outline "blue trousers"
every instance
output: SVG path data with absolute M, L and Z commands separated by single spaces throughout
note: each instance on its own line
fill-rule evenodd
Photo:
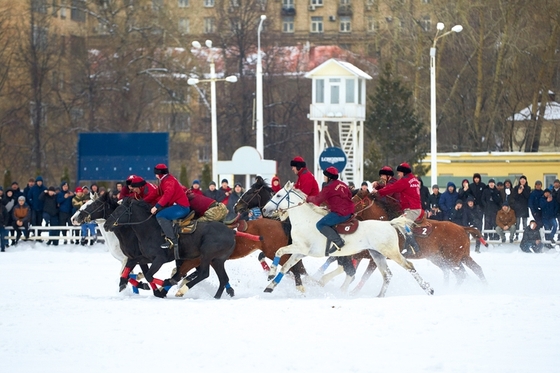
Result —
M 320 231 L 323 226 L 329 226 L 331 227 L 347 220 L 350 218 L 351 214 L 345 216 L 341 216 L 334 212 L 329 212 L 328 214 L 319 220 L 316 224 L 317 229 Z
M 545 230 L 551 230 L 551 234 L 545 234 L 545 238 L 548 240 L 552 239 L 556 233 L 557 229 L 557 222 L 555 218 L 544 218 L 542 219 Z
M 179 219 L 185 217 L 189 214 L 190 210 L 190 207 L 185 207 L 178 205 L 174 205 L 163 209 L 156 214 L 156 218 L 163 218 L 169 220 L 174 220 Z
M 5 250 L 6 242 L 6 238 L 5 240 L 6 235 L 6 231 L 4 226 L 0 226 L 0 248 L 3 252 Z
M 83 237 L 87 237 L 88 235 L 88 230 L 90 234 L 90 236 L 95 237 L 96 235 L 96 225 L 98 225 L 94 222 L 90 222 L 92 223 L 83 223 L 81 226 L 81 236 Z

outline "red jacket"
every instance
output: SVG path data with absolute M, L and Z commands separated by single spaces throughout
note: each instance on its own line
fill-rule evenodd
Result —
M 330 210 L 341 216 L 349 215 L 355 212 L 354 205 L 352 201 L 352 193 L 346 184 L 339 180 L 332 180 L 324 186 L 320 193 L 316 196 L 307 197 L 307 201 L 319 205 L 325 201 Z
M 272 189 L 274 193 L 277 193 L 281 188 L 282 190 L 282 185 L 280 185 L 280 179 L 276 176 L 274 176 L 271 181 L 271 189 Z M 273 182 L 278 181 L 278 185 L 273 184 L 275 183 Z
M 184 191 L 182 186 L 176 178 L 170 174 L 166 174 L 160 179 L 160 183 L 158 188 L 158 192 L 161 197 L 159 199 L 156 204 L 156 208 L 173 206 L 175 203 L 181 206 L 186 207 L 190 207 L 189 201 Z
M 224 193 L 225 197 L 221 202 L 225 205 L 227 205 L 228 200 L 230 195 L 231 195 L 232 188 L 228 186 L 227 188 L 220 187 L 220 190 Z M 228 193 L 230 194 L 225 194 Z
M 319 188 L 316 180 L 312 173 L 306 168 L 302 168 L 298 173 L 298 179 L 293 187 L 300 190 L 308 196 L 315 196 L 319 194 Z
M 416 210 L 422 208 L 420 193 L 420 182 L 411 172 L 408 175 L 404 176 L 396 182 L 390 185 L 387 185 L 378 191 L 379 196 L 383 197 L 395 193 L 400 193 L 400 199 L 399 199 L 401 210 L 408 209 Z
M 147 182 L 143 187 L 139 188 L 140 193 L 131 193 L 131 196 L 138 200 L 143 200 L 152 206 L 155 206 L 160 196 L 158 192 L 158 188 L 154 184 Z
M 189 190 L 187 193 L 191 209 L 195 211 L 197 217 L 201 217 L 210 207 L 216 201 L 211 198 L 207 197 L 202 194 L 193 193 Z

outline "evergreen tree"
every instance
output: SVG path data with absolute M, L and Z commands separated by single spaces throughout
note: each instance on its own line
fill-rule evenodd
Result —
M 201 184 L 201 188 L 202 190 L 206 190 L 212 180 L 211 168 L 209 164 L 207 163 L 203 166 Z
M 4 175 L 3 186 L 4 190 L 9 190 L 7 189 L 11 188 L 11 183 L 13 182 L 10 170 L 5 170 Z
M 368 97 L 371 103 L 365 125 L 370 142 L 364 146 L 366 150 L 364 175 L 367 180 L 378 180 L 378 170 L 385 165 L 395 168 L 402 162 L 406 162 L 410 164 L 415 174 L 421 176 L 427 171 L 427 167 L 422 166 L 418 161 L 424 158 L 429 148 L 429 142 L 422 123 L 413 112 L 411 98 L 413 93 L 404 86 L 398 78 L 393 75 L 391 65 L 387 64 L 378 82 L 375 94 Z
M 182 185 L 186 186 L 190 186 L 192 184 L 189 184 L 187 170 L 186 165 L 182 164 L 181 167 L 180 171 L 180 175 L 179 180 Z

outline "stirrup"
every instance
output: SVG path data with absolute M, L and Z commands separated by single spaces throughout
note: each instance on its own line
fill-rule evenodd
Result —
M 165 237 L 165 241 L 160 247 L 164 249 L 171 249 L 174 245 L 174 243 L 167 237 Z

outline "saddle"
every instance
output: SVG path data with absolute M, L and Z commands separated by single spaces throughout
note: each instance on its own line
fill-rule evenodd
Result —
M 426 237 L 430 235 L 433 231 L 434 228 L 432 223 L 427 219 L 425 215 L 424 215 L 422 219 L 418 222 L 414 222 L 414 226 L 412 227 L 412 231 L 414 235 L 415 236 Z
M 337 231 L 338 234 L 350 234 L 354 233 L 357 229 L 359 224 L 359 220 L 357 218 L 353 213 L 350 218 L 347 220 L 334 226 L 333 228 Z
M 182 234 L 192 234 L 196 229 L 198 221 L 194 219 L 195 213 L 195 211 L 191 211 L 185 218 L 176 220 L 176 225 L 177 223 L 179 233 Z

